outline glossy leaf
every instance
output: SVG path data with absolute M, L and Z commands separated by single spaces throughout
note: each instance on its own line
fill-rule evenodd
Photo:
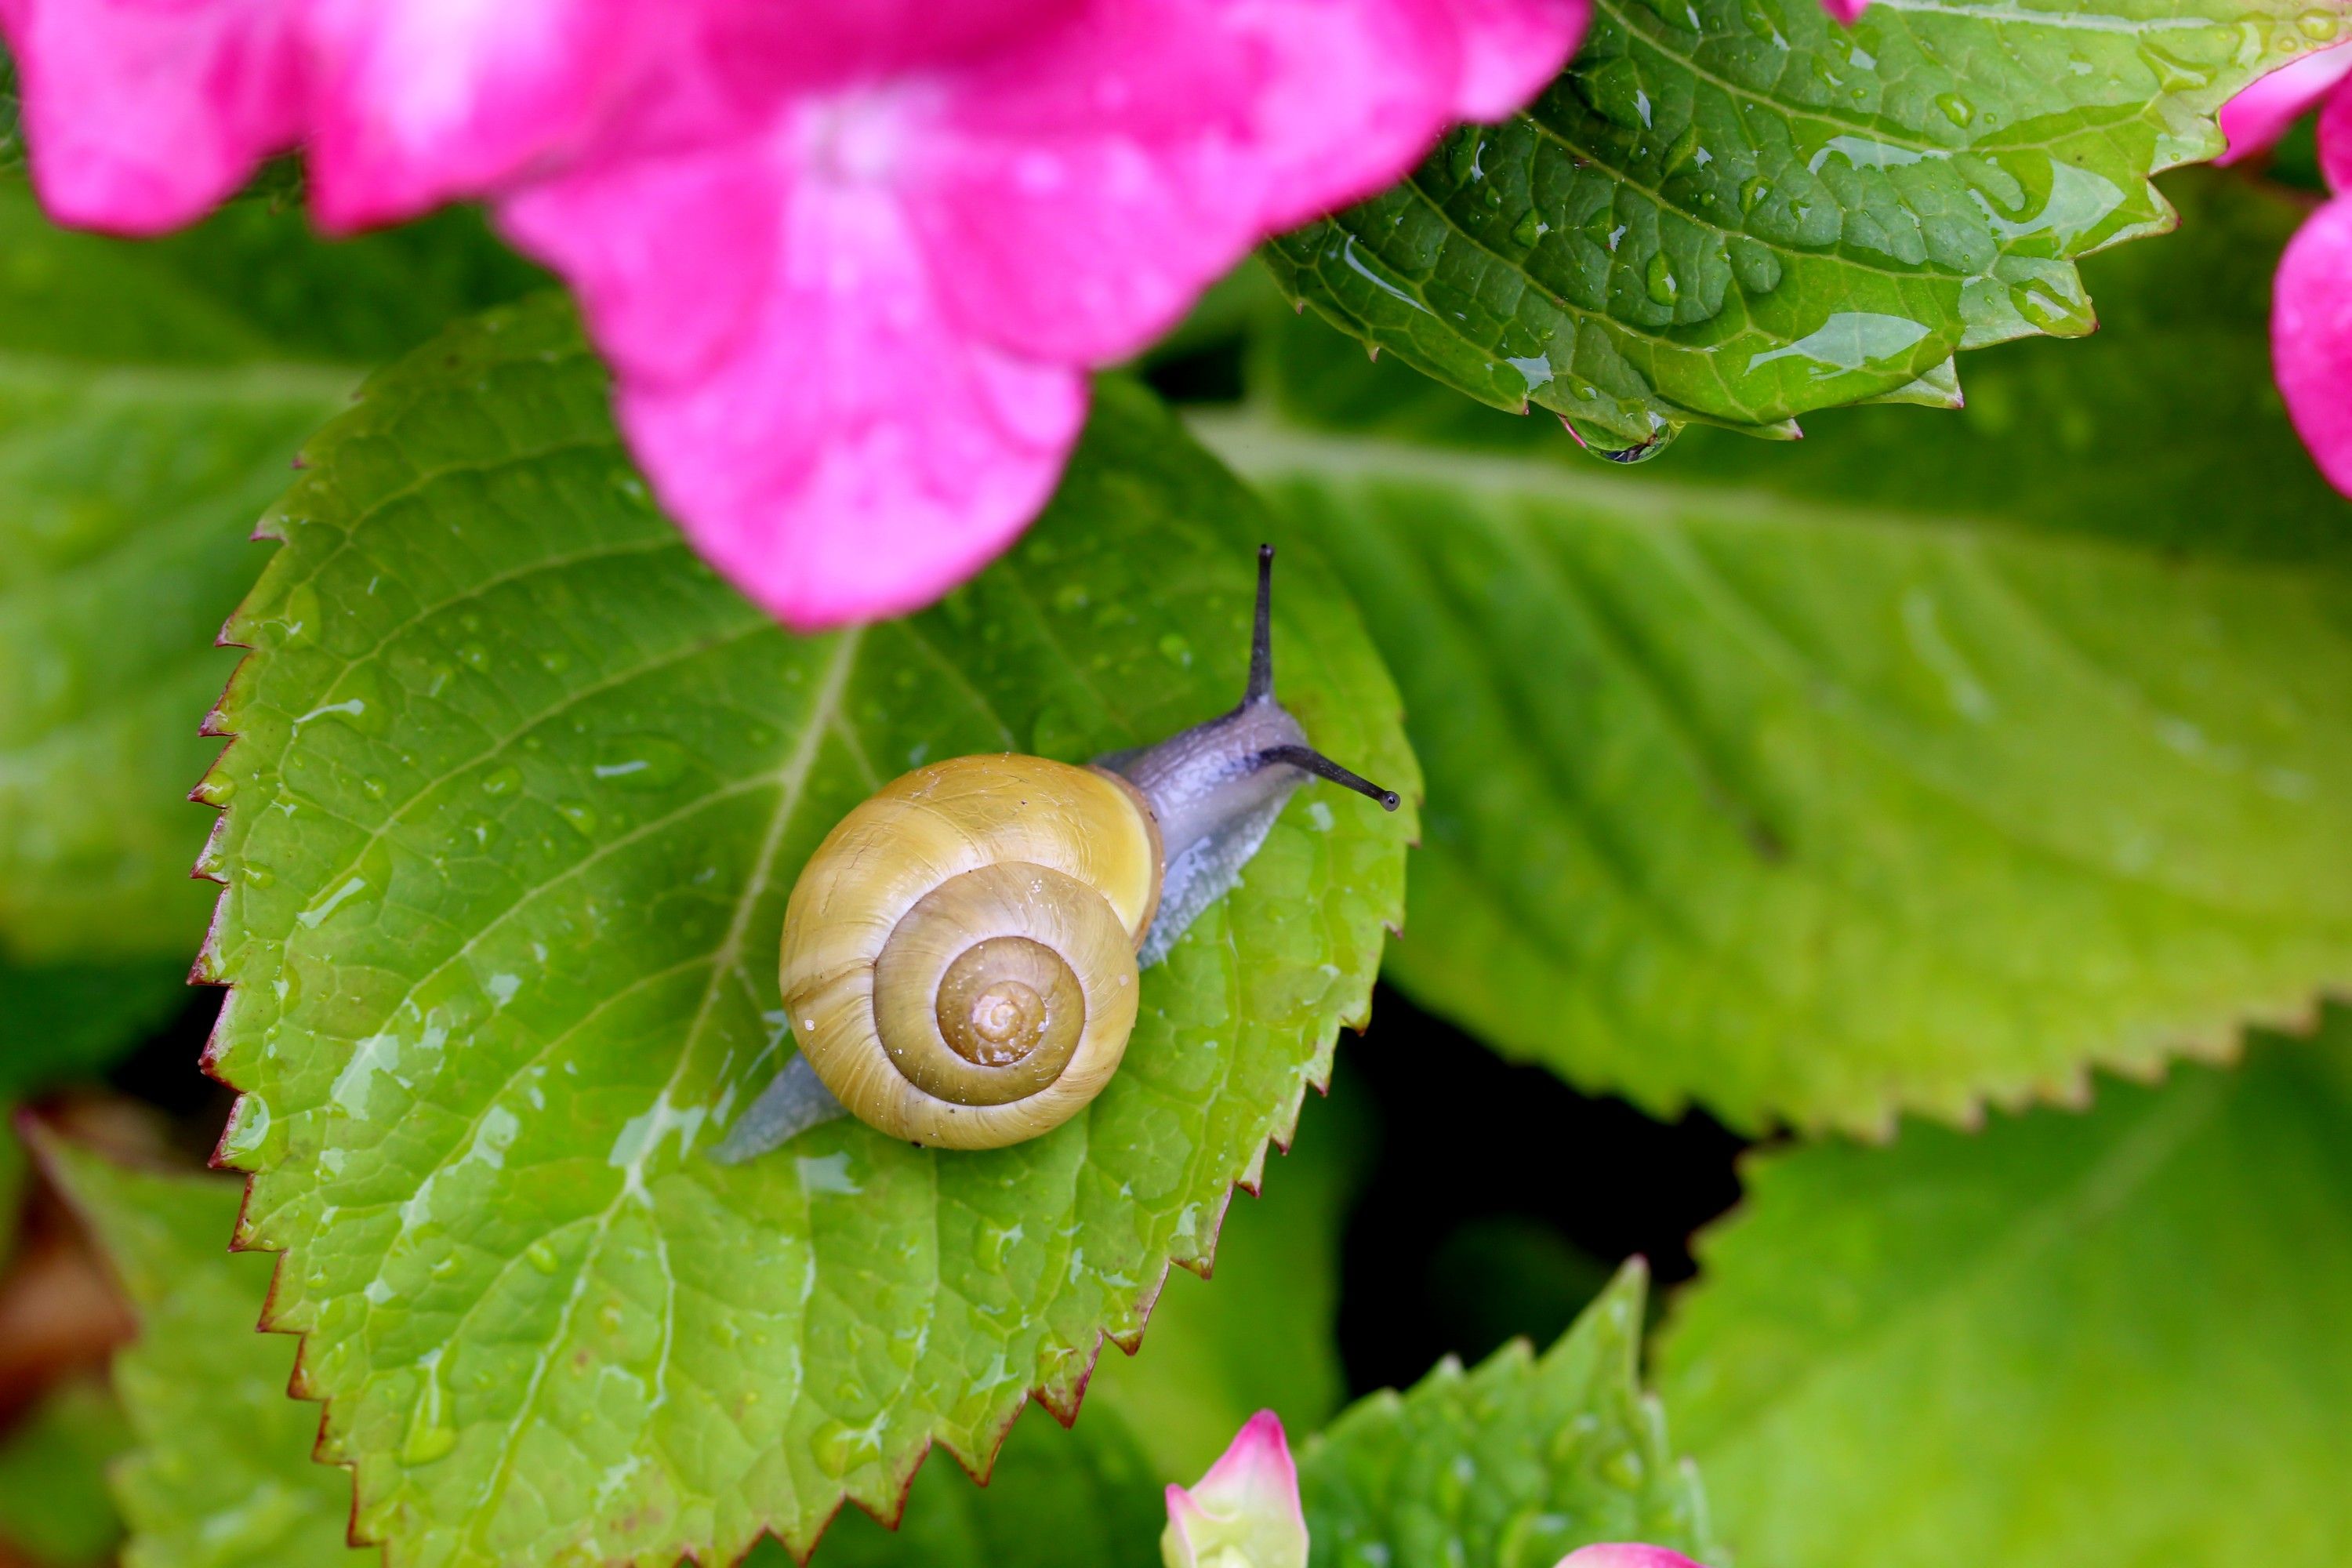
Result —
M 2222 149 L 2213 114 L 2259 72 L 2335 37 L 2345 25 L 2336 8 L 2298 0 L 2106 0 L 1957 5 L 1879 0 L 1849 28 L 1811 0 L 1600 0 L 1591 33 L 1565 75 L 1526 111 L 1501 125 L 1459 130 L 1397 188 L 1273 243 L 1265 252 L 1289 290 L 1359 337 L 1495 407 L 1553 409 L 1601 449 L 1639 448 L 1692 420 L 1767 427 L 1814 409 L 1884 397 L 1945 405 L 1954 393 L 1953 353 L 2031 334 L 2081 335 L 2095 320 L 2072 259 L 2168 226 L 2169 213 L 2146 176 Z
M 1574 1548 L 1598 1542 L 1641 1541 L 1716 1561 L 1697 1474 L 1669 1447 L 1662 1409 L 1637 1381 L 1645 1277 L 1638 1262 L 1623 1270 L 1562 1339 L 1538 1359 L 1521 1340 L 1467 1373 L 1449 1361 L 1408 1393 L 1377 1394 L 1353 1406 L 1300 1456 L 1300 1481 L 1316 1568 L 1444 1568 L 1468 1563 L 1499 1568 L 1549 1568 Z
M 103 1560 L 122 1529 L 103 1472 L 127 1454 L 123 1500 L 138 1525 L 130 1566 L 300 1568 L 373 1559 L 345 1549 L 349 1475 L 312 1461 L 317 1407 L 284 1398 L 294 1347 L 286 1338 L 253 1334 L 270 1274 L 262 1259 L 232 1255 L 217 1244 L 236 1210 L 238 1184 L 226 1179 L 171 1177 L 121 1169 L 80 1148 L 51 1139 L 46 1148 L 67 1190 L 95 1226 L 140 1310 L 142 1337 L 116 1363 L 142 1431 L 135 1436 L 103 1387 L 74 1384 L 49 1399 L 0 1447 L 0 1541 L 58 1568 Z M 1160 1486 L 1116 1410 L 1094 1409 L 1069 1433 L 1041 1414 L 1018 1422 L 983 1491 L 950 1465 L 931 1465 L 917 1481 L 903 1528 L 892 1533 L 861 1514 L 835 1522 L 818 1560 L 820 1568 L 927 1564 L 933 1568 L 1153 1568 L 1161 1518 Z M 778 1568 L 791 1560 L 770 1541 L 751 1560 Z M 1228 1242 L 1266 1233 L 1244 1218 Z M 234 1450 L 235 1463 L 212 1464 L 214 1450 Z
M 1328 788 L 1297 798 L 1238 889 L 1145 979 L 1142 1015 L 1120 1071 L 1087 1111 L 1045 1138 L 984 1155 L 911 1149 L 845 1121 L 748 1165 L 722 1168 L 703 1155 L 777 1067 L 775 955 L 783 903 L 803 858 L 855 801 L 921 759 L 1012 746 L 1076 760 L 1161 735 L 1229 706 L 1241 689 L 1259 510 L 1141 392 L 1106 384 L 1090 437 L 1049 514 L 1006 562 L 924 616 L 805 641 L 788 637 L 706 570 L 652 505 L 611 431 L 603 377 L 562 308 L 489 315 L 404 362 L 307 449 L 310 470 L 268 523 L 286 542 L 232 628 L 256 648 L 224 700 L 219 727 L 238 736 L 204 792 L 228 807 L 206 868 L 228 880 L 205 967 L 232 984 L 213 1067 L 244 1091 L 223 1154 L 257 1173 L 243 1238 L 288 1254 L 270 1321 L 308 1335 L 300 1384 L 329 1405 L 322 1452 L 359 1468 L 358 1531 L 404 1564 L 547 1559 L 571 1551 L 642 1563 L 739 1553 L 763 1527 L 804 1550 L 845 1495 L 887 1516 L 930 1442 L 981 1468 L 1030 1389 L 1074 1408 L 1103 1334 L 1136 1336 L 1170 1259 L 1204 1264 L 1233 1183 L 1251 1179 L 1327 1066 L 1337 1025 L 1364 1016 L 1383 923 L 1396 918 L 1410 818 Z M 1331 581 L 1305 555 L 1284 561 L 1276 638 L 1281 690 L 1320 745 L 1408 789 L 1417 783 L 1387 676 Z
M 1830 1144 L 1756 1161 L 1744 1211 L 1702 1244 L 1703 1281 L 1679 1306 L 1664 1342 L 1662 1381 L 1681 1433 L 1705 1466 L 1739 1563 L 1750 1568 L 1856 1568 L 1895 1562 L 1932 1568 L 1997 1562 L 2022 1568 L 2319 1568 L 2338 1563 L 2352 1531 L 2352 1491 L 2344 1487 L 2352 1349 L 2342 1329 L 2352 1271 L 2352 1016 L 2337 1012 L 2317 1042 L 2259 1042 L 2237 1072 L 2186 1066 L 2162 1087 L 2103 1081 L 2087 1116 L 2048 1110 L 1999 1121 L 1978 1136 L 1913 1125 L 1891 1149 Z
M 2260 284 L 2294 209 L 2194 184 L 2192 234 L 2101 260 L 2118 320 L 2095 343 L 2022 345 L 1985 356 L 1965 416 L 1873 409 L 1830 417 L 1795 451 L 1698 432 L 1667 466 L 1604 471 L 1566 458 L 1567 443 L 1374 365 L 1338 337 L 1286 320 L 1289 406 L 1351 419 L 1353 434 L 1309 434 L 1269 409 L 1202 423 L 1228 458 L 1265 482 L 1303 535 L 1327 542 L 1405 689 L 1416 746 L 1433 772 L 1429 830 L 1391 976 L 1503 1050 L 1667 1112 L 1695 1098 L 1736 1124 L 1885 1129 L 1899 1107 L 1964 1119 L 1982 1101 L 2080 1094 L 2094 1062 L 2148 1068 L 2177 1052 L 2225 1050 L 2242 1020 L 2303 1016 L 2318 990 L 2352 982 L 2352 510 L 2316 479 L 2269 393 Z
M 835 1522 L 816 1552 L 814 1568 L 1159 1568 L 1159 1534 L 1165 1521 L 1160 1486 L 1136 1436 L 1116 1410 L 1089 1406 L 1067 1432 L 1040 1412 L 1027 1413 L 1014 1425 L 983 1489 L 944 1460 L 929 1466 L 917 1477 L 896 1531 L 854 1511 Z M 788 1568 L 792 1557 L 772 1540 L 754 1552 L 744 1568 Z
M 351 1486 L 346 1473 L 311 1462 L 318 1408 L 286 1397 L 296 1346 L 287 1338 L 251 1332 L 253 1320 L 269 1289 L 271 1259 L 229 1254 L 223 1243 L 238 1210 L 239 1184 L 226 1177 L 160 1173 L 127 1168 L 51 1134 L 37 1140 L 47 1170 L 95 1234 L 139 1321 L 139 1337 L 115 1356 L 112 1380 L 131 1428 L 133 1449 L 113 1470 L 113 1492 L 131 1535 L 121 1557 L 127 1568 L 362 1568 L 373 1559 L 344 1546 Z
M 299 216 L 248 202 L 169 242 L 133 244 L 62 231 L 46 223 L 20 183 L 0 175 L 0 961 L 186 959 L 201 935 L 205 895 L 186 880 L 207 823 L 184 797 L 217 750 L 196 728 L 235 661 L 212 640 L 265 555 L 247 541 L 255 518 L 285 484 L 299 441 L 343 403 L 366 368 L 426 335 L 454 312 L 509 295 L 534 275 L 493 246 L 472 217 L 454 214 L 411 231 L 330 247 L 307 237 Z
M 1197 1479 L 1255 1409 L 1276 1407 L 1293 1432 L 1311 1431 L 1333 1415 L 1345 1391 L 1336 1342 L 1337 1255 L 1345 1205 L 1357 1177 L 1363 1110 L 1342 1087 L 1328 1101 L 1307 1100 L 1292 1152 L 1271 1165 L 1263 1195 L 1230 1205 L 1218 1238 L 1213 1280 L 1172 1270 L 1153 1307 L 1149 1333 L 1135 1356 L 1109 1355 L 1097 1363 L 1079 1419 L 1068 1432 L 1036 1414 L 1019 1419 L 982 1490 L 952 1464 L 932 1463 L 919 1473 L 895 1533 L 854 1510 L 836 1520 L 816 1552 L 815 1568 L 1160 1568 L 1164 1486 Z M 788 1556 L 772 1543 L 753 1556 L 754 1568 L 782 1568 Z
M 1226 1213 L 1212 1279 L 1172 1274 L 1154 1308 L 1150 1335 L 1132 1359 L 1119 1357 L 1099 1366 L 1088 1389 L 1090 1412 L 1101 1406 L 1118 1415 L 1142 1448 L 1160 1484 L 1193 1482 L 1219 1458 L 1244 1422 L 1259 1409 L 1273 1408 L 1292 1434 L 1310 1433 L 1333 1416 L 1345 1400 L 1346 1382 L 1337 1339 L 1341 1240 L 1349 1207 L 1364 1173 L 1370 1110 L 1344 1078 L 1327 1101 L 1309 1100 L 1303 1112 L 1298 1144 L 1273 1168 L 1261 1196 L 1237 1198 Z M 1152 1562 L 1164 1519 L 1155 1489 Z

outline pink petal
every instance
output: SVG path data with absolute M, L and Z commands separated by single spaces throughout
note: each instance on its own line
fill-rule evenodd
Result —
M 928 603 L 1003 551 L 1045 503 L 1085 416 L 1086 380 L 1078 370 L 1024 360 L 971 341 L 945 321 L 898 205 L 887 189 L 790 175 L 765 138 L 687 158 L 637 163 L 548 183 L 501 206 L 506 231 L 569 278 L 617 374 L 620 422 L 659 494 L 705 555 L 772 614 L 803 629 L 898 614 Z
M 450 197 L 484 195 L 511 179 L 577 153 L 650 66 L 659 34 L 684 31 L 684 16 L 663 17 L 630 0 L 312 0 L 308 27 L 313 63 L 310 165 L 314 203 L 323 223 L 340 230 L 409 216 Z
M 2322 109 L 2316 126 L 2317 153 L 2321 172 L 2332 189 L 2339 194 L 2352 195 L 2352 85 L 2339 85 Z M 2347 69 L 2352 69 L 2352 50 L 2347 50 Z
M 303 79 L 291 5 L 285 0 L 5 0 L 0 20 L 21 74 L 26 132 L 34 183 L 48 214 L 64 223 L 133 235 L 158 234 L 194 220 L 245 183 L 263 157 L 290 145 L 299 135 Z
M 1678 1552 L 1661 1547 L 1640 1543 L 1612 1543 L 1592 1544 L 1577 1550 L 1561 1559 L 1555 1568 L 1701 1568 L 1693 1560 Z
M 527 188 L 496 205 L 500 228 L 518 247 L 558 269 L 572 283 L 597 341 L 624 383 L 680 383 L 710 373 L 738 347 L 768 295 L 782 286 L 773 275 L 789 174 L 748 140 L 702 147 L 667 156 L 612 160 Z
M 2301 56 L 2247 87 L 2223 106 L 2218 121 L 2228 140 L 2227 150 L 2216 162 L 2226 165 L 2272 147 L 2292 124 L 2325 99 L 2352 69 L 2352 43 Z
M 1037 357 L 1093 363 L 1130 353 L 1150 341 L 1262 237 L 1381 189 L 1403 174 L 1460 111 L 1504 112 L 1557 72 L 1582 27 L 1584 0 L 1100 0 L 1063 26 L 949 73 L 919 133 L 910 133 L 899 182 L 953 312 L 971 331 Z
M 1190 1568 L 1214 1556 L 1238 1555 L 1253 1568 L 1306 1568 L 1309 1541 L 1299 1499 L 1296 1468 L 1279 1419 L 1268 1409 L 1253 1416 L 1200 1482 L 1189 1489 L 1171 1484 L 1166 1490 L 1170 1522 L 1162 1539 L 1163 1556 L 1170 1568 Z
M 1041 357 L 1076 363 L 1111 359 L 1139 347 L 1181 315 L 1194 296 L 1256 240 L 1272 176 L 1263 157 L 1252 160 L 1247 108 L 1269 66 L 1224 25 L 1219 0 L 1174 0 L 1164 8 L 1101 5 L 1049 36 L 955 73 L 907 145 L 898 181 L 952 311 L 968 331 Z
M 2275 378 L 2294 423 L 2322 472 L 2339 490 L 2352 496 L 2352 196 L 2341 196 L 2320 208 L 2291 240 L 2282 259 L 2274 285 L 2272 336 Z
M 1194 1500 L 1206 1509 L 1221 1511 L 1270 1505 L 1297 1512 L 1297 1467 L 1286 1445 L 1286 1435 L 1278 1416 L 1272 1410 L 1261 1410 L 1246 1422 L 1221 1457 L 1192 1490 Z
M 702 0 L 710 14 L 704 53 L 709 65 L 743 101 L 759 101 L 773 92 L 834 89 L 929 68 L 951 67 L 1052 26 L 1092 2 L 1087 0 L 862 0 L 779 5 L 761 0 Z
M 1560 0 L 1549 4 L 1530 4 L 1526 0 L 1451 0 L 1465 44 L 1465 69 L 1453 107 L 1455 116 L 1473 121 L 1497 121 L 1527 104 L 1556 78 L 1585 32 L 1591 16 L 1591 0 Z
M 1868 0 L 1822 0 L 1823 8 L 1830 16 L 1843 26 L 1852 26 L 1867 9 Z

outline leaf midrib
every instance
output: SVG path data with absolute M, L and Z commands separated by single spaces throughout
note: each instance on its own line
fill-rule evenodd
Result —
M 841 706 L 863 640 L 864 627 L 855 626 L 840 635 L 811 703 L 808 721 L 771 774 L 780 795 L 727 931 L 712 955 L 710 978 L 680 1046 L 673 1071 L 653 1100 L 665 1103 L 697 1053 L 698 1041 L 719 994 L 729 982 L 739 981 L 742 943 L 752 913 L 768 889 L 786 828 L 803 797 L 806 783 L 827 738 L 835 735 Z M 543 1352 L 538 1355 L 516 1415 L 502 1438 L 464 1539 L 478 1546 L 478 1531 L 501 1501 L 522 1431 L 535 1417 L 536 1399 L 559 1347 L 568 1334 L 621 1205 L 644 1192 L 642 1166 L 659 1141 L 650 1139 L 634 1153 L 624 1172 L 620 1189 L 598 1216 L 595 1233 L 583 1255 L 574 1283 Z M 656 1224 L 659 1262 L 664 1286 L 664 1317 L 659 1356 L 654 1371 L 656 1388 L 665 1385 L 673 1342 L 677 1282 Z M 499 1101 L 496 1095 L 486 1098 L 483 1117 Z M 471 1131 L 458 1144 L 471 1143 Z

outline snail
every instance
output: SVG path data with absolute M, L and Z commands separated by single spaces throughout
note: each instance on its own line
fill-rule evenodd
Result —
M 907 773 L 854 808 L 814 851 L 788 899 L 778 968 L 786 1024 L 798 1051 L 712 1152 L 730 1164 L 777 1147 L 810 1127 L 846 1113 L 916 1145 L 984 1150 L 1035 1137 L 1070 1119 L 1099 1092 L 1121 1059 L 1139 1009 L 1140 971 L 1160 962 L 1196 918 L 1234 886 L 1291 795 L 1312 777 L 1327 778 L 1397 810 L 1399 797 L 1321 755 L 1272 691 L 1271 546 L 1261 546 L 1248 685 L 1238 707 L 1147 748 L 1108 754 L 1086 766 L 1013 753 L 958 757 Z

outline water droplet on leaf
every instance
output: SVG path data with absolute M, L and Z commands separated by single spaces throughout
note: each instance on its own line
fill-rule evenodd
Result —
M 1651 299 L 1660 305 L 1672 306 L 1678 297 L 1678 282 L 1664 254 L 1661 252 L 1651 257 L 1645 270 L 1646 291 Z
M 425 1466 L 446 1457 L 457 1446 L 457 1436 L 449 1409 L 450 1400 L 442 1382 L 439 1370 L 440 1352 L 435 1352 L 419 1364 L 424 1383 L 413 1407 L 400 1452 L 402 1464 L 412 1467 Z
M 591 773 L 596 780 L 637 792 L 667 789 L 678 783 L 693 764 L 693 755 L 674 742 L 656 734 L 636 734 L 614 738 L 601 748 Z
M 2059 336 L 2077 336 L 2089 331 L 2095 321 L 2087 305 L 2065 299 L 2046 285 L 2036 282 L 2021 282 L 2010 287 L 2010 298 L 2018 313 L 2042 331 Z
M 2155 44 L 2143 44 L 2139 52 L 2155 75 L 2160 87 L 2168 92 L 2178 93 L 2196 90 L 2210 85 L 2211 70 L 2188 60 Z
M 274 1122 L 266 1100 L 250 1092 L 239 1100 L 234 1115 L 218 1148 L 219 1162 L 236 1169 L 251 1169 L 263 1158 Z

